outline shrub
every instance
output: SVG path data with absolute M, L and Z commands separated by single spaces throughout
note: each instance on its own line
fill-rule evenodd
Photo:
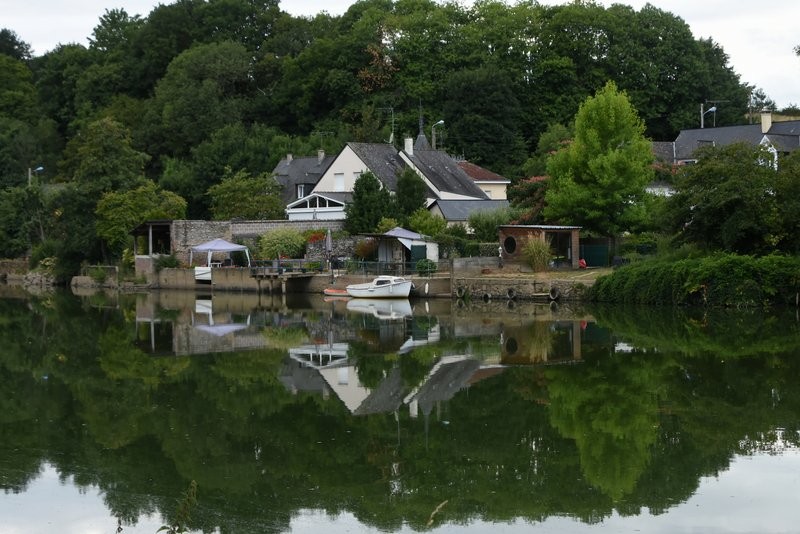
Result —
M 154 265 L 156 272 L 160 272 L 162 269 L 169 268 L 175 268 L 179 267 L 179 262 L 177 258 L 173 255 L 160 255 L 155 261 Z
M 549 263 L 553 256 L 550 241 L 544 241 L 537 239 L 532 239 L 527 241 L 521 251 L 524 258 L 535 272 L 539 272 L 547 270 Z
M 694 304 L 712 307 L 750 307 L 774 304 L 792 303 L 800 290 L 800 266 L 795 258 L 777 255 L 757 257 L 728 254 L 716 254 L 711 256 L 676 260 L 647 260 L 621 267 L 612 274 L 598 279 L 589 292 L 590 299 L 600 301 L 651 304 Z
M 478 243 L 478 255 L 486 257 L 497 257 L 498 255 L 499 244 L 496 242 L 491 243 Z
M 382 234 L 394 229 L 395 228 L 401 226 L 397 219 L 389 217 L 382 217 L 378 223 L 376 227 L 376 233 Z
M 105 268 L 98 266 L 93 266 L 88 269 L 87 274 L 95 283 L 102 284 L 107 280 L 107 274 Z
M 417 273 L 421 276 L 429 276 L 437 271 L 438 266 L 435 262 L 426 258 L 424 258 L 417 261 L 416 265 L 416 269 Z
M 261 236 L 258 241 L 258 252 L 261 258 L 268 259 L 273 259 L 282 257 L 295 258 L 302 257 L 305 251 L 306 239 L 301 232 L 288 228 L 274 230 Z

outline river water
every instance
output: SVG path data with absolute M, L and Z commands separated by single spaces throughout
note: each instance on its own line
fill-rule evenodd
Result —
M 0 533 L 154 533 L 168 524 L 203 533 L 504 532 L 600 533 L 621 532 L 788 533 L 800 529 L 800 321 L 795 310 L 741 311 L 551 305 L 508 301 L 325 301 L 321 297 L 179 292 L 122 295 L 57 293 L 33 298 L 5 289 L 0 308 Z

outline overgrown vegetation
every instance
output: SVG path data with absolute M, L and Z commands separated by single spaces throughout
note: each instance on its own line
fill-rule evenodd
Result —
M 269 232 L 261 236 L 258 241 L 258 249 L 259 257 L 265 259 L 292 258 L 298 258 L 302 257 L 305 251 L 306 239 L 300 231 L 289 228 L 281 228 Z
M 523 247 L 522 254 L 528 264 L 530 265 L 534 272 L 539 272 L 546 271 L 553 256 L 550 240 L 529 239 Z
M 657 259 L 647 260 L 621 267 L 610 275 L 598 279 L 589 291 L 590 298 L 597 301 L 623 303 L 677 305 L 698 305 L 712 307 L 746 307 L 796 303 L 800 292 L 800 263 L 793 257 L 776 254 L 761 257 L 745 256 L 727 253 L 718 253 L 709 256 L 680 259 Z
M 424 258 L 417 261 L 416 266 L 416 270 L 419 276 L 429 276 L 437 271 L 438 266 L 435 262 L 426 258 Z
M 174 255 L 159 255 L 156 259 L 154 265 L 156 272 L 160 272 L 162 270 L 166 268 L 177 268 L 181 265 L 179 261 Z

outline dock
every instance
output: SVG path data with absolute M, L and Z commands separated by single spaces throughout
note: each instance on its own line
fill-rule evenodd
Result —
M 310 278 L 315 275 L 315 271 L 308 271 L 303 269 L 297 270 L 292 268 L 267 266 L 256 266 L 250 268 L 250 277 L 256 281 L 258 286 L 258 293 L 262 294 L 262 281 L 269 281 L 269 293 L 272 294 L 274 290 L 275 282 L 280 281 L 282 294 L 286 294 L 286 286 L 288 281 L 292 279 L 301 279 Z

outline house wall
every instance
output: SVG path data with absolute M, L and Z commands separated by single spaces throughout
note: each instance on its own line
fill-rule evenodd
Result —
M 492 200 L 507 200 L 507 184 L 500 182 L 480 182 L 476 181 L 476 185 L 482 189 Z
M 358 174 L 369 171 L 367 166 L 355 153 L 349 146 L 346 146 L 323 175 L 317 183 L 312 192 L 343 192 L 352 191 Z M 343 188 L 341 183 L 337 183 L 336 176 L 337 173 L 343 173 L 344 177 Z

